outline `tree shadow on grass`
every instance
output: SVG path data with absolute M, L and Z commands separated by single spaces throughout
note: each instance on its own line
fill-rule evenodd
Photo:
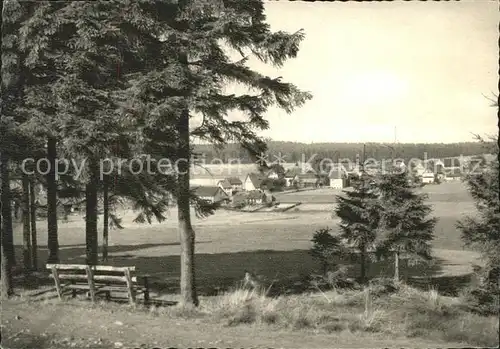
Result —
M 265 250 L 250 251 L 230 253 L 195 254 L 195 269 L 198 291 L 200 295 L 208 296 L 227 291 L 236 286 L 242 281 L 246 271 L 252 272 L 259 278 L 263 286 L 269 289 L 270 295 L 294 294 L 304 293 L 312 290 L 308 281 L 310 276 L 319 272 L 321 266 L 309 254 L 307 250 L 291 250 L 287 251 Z M 106 265 L 123 266 L 136 266 L 139 275 L 148 275 L 150 279 L 150 286 L 157 296 L 175 295 L 179 293 L 180 259 L 178 255 L 172 255 L 147 256 L 150 249 L 167 246 L 173 244 L 142 244 L 144 245 L 111 246 L 109 250 L 110 257 Z M 409 265 L 403 261 L 400 264 L 400 274 L 402 279 L 407 281 L 411 285 L 425 289 L 433 287 L 445 294 L 455 295 L 459 288 L 470 281 L 470 275 L 454 276 L 442 276 L 443 268 L 446 264 L 443 259 L 435 259 L 431 265 Z M 392 259 L 388 259 L 370 263 L 367 270 L 368 278 L 381 277 L 392 277 L 394 270 Z M 85 247 L 61 248 L 60 255 L 61 263 L 84 263 Z M 358 279 L 360 272 L 359 264 L 351 261 L 340 262 L 348 267 L 348 276 Z M 52 280 L 48 278 L 46 274 L 40 276 L 40 280 L 29 285 L 21 285 L 30 288 L 35 288 L 43 282 L 48 285 L 52 284 Z M 46 250 L 40 250 L 40 260 L 46 260 Z

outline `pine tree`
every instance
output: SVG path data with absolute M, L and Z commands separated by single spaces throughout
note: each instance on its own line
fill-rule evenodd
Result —
M 299 32 L 291 35 L 283 32 L 271 33 L 265 21 L 263 1 L 213 3 L 205 1 L 169 2 L 119 0 L 72 4 L 63 3 L 57 12 L 42 6 L 40 12 L 47 11 L 55 16 L 47 31 L 59 39 L 42 41 L 43 51 L 50 52 L 57 69 L 64 72 L 49 91 L 59 97 L 57 108 L 59 115 L 54 128 L 65 141 L 64 147 L 74 154 L 89 155 L 89 135 L 94 135 L 93 154 L 109 155 L 109 145 L 122 136 L 133 140 L 129 144 L 132 154 L 150 154 L 155 162 L 164 157 L 179 161 L 176 173 L 153 175 L 139 175 L 137 179 L 126 172 L 117 177 L 116 193 L 134 199 L 134 205 L 145 208 L 136 221 L 149 220 L 152 216 L 161 219 L 171 193 L 177 201 L 181 251 L 181 293 L 186 304 L 197 304 L 194 273 L 194 232 L 191 225 L 189 207 L 194 203 L 198 214 L 210 214 L 214 208 L 195 197 L 189 189 L 189 160 L 192 154 L 191 137 L 196 137 L 222 147 L 228 140 L 238 142 L 253 155 L 258 154 L 265 148 L 265 143 L 255 131 L 267 128 L 268 124 L 263 116 L 270 105 L 277 105 L 289 112 L 304 103 L 311 96 L 298 90 L 295 86 L 259 74 L 246 67 L 247 55 L 252 55 L 263 61 L 279 66 L 287 59 L 295 57 L 303 34 Z M 225 94 L 223 89 L 230 80 L 254 88 L 257 93 L 238 96 Z M 226 118 L 227 112 L 238 108 L 249 116 L 246 121 L 231 121 Z M 194 113 L 204 116 L 202 125 L 194 130 L 190 130 L 190 119 Z M 112 65 L 120 64 L 122 78 L 109 83 Z M 225 48 L 235 49 L 242 54 L 242 60 L 230 61 Z M 88 232 L 94 229 L 93 217 L 89 218 Z M 131 86 L 125 96 L 121 94 L 123 85 Z M 36 53 L 38 47 L 33 43 L 30 51 Z M 221 41 L 227 42 L 228 47 L 222 46 Z M 102 128 L 109 132 L 98 132 Z
M 18 150 L 18 133 L 16 129 L 16 108 L 19 104 L 20 99 L 19 86 L 21 82 L 20 69 L 20 56 L 16 33 L 24 14 L 22 5 L 18 1 L 10 0 L 2 1 L 1 18 L 1 105 L 0 135 L 0 172 L 2 183 L 1 191 L 2 217 L 1 223 L 2 270 L 2 294 L 8 297 L 13 294 L 12 277 L 12 268 L 15 264 L 15 260 L 13 240 L 12 213 L 12 199 L 10 186 L 11 180 L 12 161 Z
M 178 207 L 178 225 L 181 244 L 181 294 L 184 303 L 197 305 L 194 269 L 194 246 L 195 236 L 190 219 L 190 202 L 196 201 L 189 188 L 189 162 L 192 152 L 190 136 L 221 147 L 228 142 L 240 143 L 254 157 L 265 149 L 265 142 L 255 132 L 269 127 L 263 115 L 271 105 L 276 105 L 289 112 L 303 104 L 311 96 L 297 89 L 294 85 L 261 75 L 247 67 L 248 56 L 251 55 L 266 63 L 281 66 L 289 58 L 296 57 L 303 32 L 292 34 L 282 32 L 272 33 L 265 21 L 263 0 L 213 2 L 192 0 L 167 3 L 144 3 L 140 10 L 128 14 L 137 18 L 147 17 L 152 24 L 154 19 L 164 22 L 149 28 L 149 35 L 142 40 L 155 68 L 149 69 L 150 73 L 138 77 L 134 85 L 132 100 L 148 111 L 149 118 L 145 120 L 144 137 L 150 145 L 161 139 L 174 140 L 162 148 L 157 146 L 155 156 L 168 156 L 179 162 L 176 176 L 177 189 L 173 191 Z M 228 82 L 236 82 L 253 89 L 255 94 L 227 94 L 223 91 Z M 247 115 L 246 121 L 232 121 L 227 118 L 228 112 L 237 108 Z M 203 120 L 200 126 L 191 130 L 190 119 L 195 113 L 202 116 Z M 232 62 L 226 50 L 231 49 L 241 54 L 241 59 Z M 203 205 L 197 205 L 199 209 L 207 208 Z
M 37 138 L 44 143 L 42 156 L 49 160 L 49 170 L 42 180 L 46 187 L 47 203 L 47 245 L 49 253 L 47 263 L 57 263 L 59 259 L 58 226 L 57 207 L 58 183 L 55 168 L 60 137 L 58 133 L 59 128 L 57 121 L 59 115 L 57 105 L 54 96 L 53 85 L 61 73 L 56 64 L 57 51 L 50 46 L 55 42 L 60 43 L 65 41 L 66 37 L 53 28 L 63 26 L 62 19 L 55 14 L 61 7 L 68 5 L 61 2 L 25 2 L 29 5 L 28 18 L 23 23 L 19 32 L 20 47 L 23 53 L 23 62 L 24 82 L 23 87 L 24 103 L 19 112 L 24 114 L 25 121 L 19 125 L 23 132 Z
M 481 256 L 485 263 L 483 268 L 479 268 L 479 272 L 482 280 L 476 293 L 489 294 L 489 299 L 493 295 L 497 294 L 497 299 L 500 299 L 500 213 L 499 186 L 499 163 L 498 158 L 499 150 L 499 146 L 496 141 L 490 152 L 498 156 L 490 163 L 482 162 L 481 167 L 473 173 L 469 173 L 465 175 L 464 180 L 475 202 L 476 207 L 479 214 L 472 216 L 467 216 L 458 222 L 457 226 L 462 231 L 462 239 L 466 246 L 470 247 L 480 252 Z M 494 310 L 493 304 L 482 304 L 483 307 L 489 306 Z M 479 139 L 485 145 L 490 145 L 483 140 Z M 483 299 L 482 303 L 487 303 Z
M 323 276 L 326 276 L 334 261 L 334 258 L 343 255 L 345 252 L 340 238 L 331 234 L 331 228 L 321 228 L 315 232 L 311 241 L 314 244 L 309 252 L 312 257 L 318 260 L 321 264 L 322 272 Z
M 334 216 L 340 218 L 341 239 L 360 253 L 361 282 L 366 283 L 366 269 L 369 258 L 368 254 L 374 245 L 376 238 L 376 233 L 380 218 L 379 211 L 376 203 L 377 197 L 372 176 L 363 172 L 359 179 L 354 180 L 352 184 L 353 189 L 348 191 L 344 191 L 344 195 L 337 196 L 337 205 Z
M 42 3 L 24 29 L 26 33 L 31 33 L 32 37 L 26 39 L 25 46 L 28 52 L 27 63 L 34 72 L 37 68 L 45 72 L 45 67 L 37 67 L 33 55 L 43 55 L 41 61 L 56 71 L 36 86 L 30 95 L 32 104 L 36 107 L 42 121 L 49 122 L 57 134 L 49 134 L 48 152 L 51 158 L 55 158 L 56 141 L 63 138 L 62 146 L 64 154 L 85 161 L 87 165 L 86 177 L 81 178 L 85 184 L 87 263 L 96 265 L 98 246 L 97 212 L 98 194 L 101 183 L 99 173 L 99 160 L 111 154 L 110 145 L 119 142 L 121 128 L 124 124 L 113 94 L 123 84 L 116 76 L 116 68 L 120 61 L 120 47 L 124 42 L 117 33 L 117 21 L 122 10 L 120 1 L 96 1 L 76 5 L 72 3 Z M 51 105 L 45 105 L 36 99 L 36 93 L 41 91 L 57 96 L 55 103 Z M 48 38 L 32 33 L 39 25 L 49 26 L 44 31 L 51 34 Z M 58 191 L 53 177 L 48 179 L 49 190 Z M 42 22 L 41 15 L 51 14 L 54 23 Z M 57 224 L 57 217 L 55 221 L 48 224 L 54 228 Z M 46 85 L 49 78 L 53 79 L 51 85 Z M 50 112 L 55 113 L 56 117 L 49 116 Z M 40 40 L 44 49 L 40 51 Z
M 432 211 L 431 206 L 425 204 L 428 195 L 415 193 L 415 186 L 411 183 L 406 170 L 391 170 L 387 173 L 381 174 L 377 181 L 377 189 L 379 197 L 380 219 L 378 230 L 377 245 L 378 253 L 383 255 L 392 252 L 394 256 L 394 280 L 399 282 L 400 276 L 399 263 L 402 253 L 414 260 L 431 260 L 431 243 L 437 218 L 428 218 Z

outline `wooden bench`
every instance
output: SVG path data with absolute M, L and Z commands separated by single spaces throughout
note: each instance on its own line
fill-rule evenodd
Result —
M 85 291 L 94 303 L 98 294 L 104 294 L 107 300 L 111 298 L 111 292 L 126 292 L 130 303 L 136 303 L 136 295 L 143 294 L 145 304 L 149 304 L 149 285 L 147 276 L 139 276 L 135 275 L 135 266 L 125 267 L 117 267 L 101 265 L 93 266 L 89 265 L 65 264 L 47 264 L 46 268 L 51 271 L 50 277 L 54 279 L 56 290 L 59 298 L 62 299 L 63 292 L 67 290 L 72 290 L 72 297 L 76 297 L 77 291 Z

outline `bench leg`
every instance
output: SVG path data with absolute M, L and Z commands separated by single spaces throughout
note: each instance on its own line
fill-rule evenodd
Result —
M 95 302 L 95 289 L 93 277 L 93 272 L 90 266 L 88 264 L 86 267 L 86 272 L 89 289 L 89 294 L 92 301 L 93 302 Z
M 132 280 L 130 273 L 130 270 L 126 269 L 124 274 L 125 274 L 126 281 L 127 285 L 128 296 L 130 304 L 135 304 L 135 290 L 133 285 Z
M 58 271 L 54 265 L 51 269 L 55 284 L 56 289 L 58 296 L 59 299 L 62 299 L 62 289 L 59 278 Z

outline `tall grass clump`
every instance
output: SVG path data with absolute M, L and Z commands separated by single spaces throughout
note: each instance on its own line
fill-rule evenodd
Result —
M 276 315 L 275 311 L 278 298 L 272 298 L 268 296 L 268 290 L 261 288 L 252 288 L 238 287 L 230 291 L 222 294 L 205 303 L 204 310 L 219 319 L 223 319 L 227 320 L 227 325 L 233 326 L 240 324 L 249 324 L 258 322 L 271 323 L 276 322 Z

